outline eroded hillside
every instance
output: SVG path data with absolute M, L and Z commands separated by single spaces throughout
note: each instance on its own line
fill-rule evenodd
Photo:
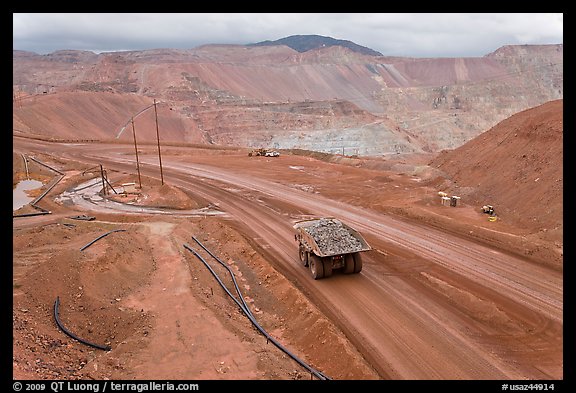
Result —
M 15 121 L 34 132 L 39 132 L 36 116 L 25 111 L 30 100 L 24 99 L 29 95 L 90 94 L 102 102 L 114 98 L 130 102 L 135 95 L 166 102 L 172 120 L 162 125 L 163 136 L 173 141 L 192 141 L 216 144 L 306 149 L 351 155 L 378 155 L 409 152 L 434 152 L 459 146 L 512 114 L 563 96 L 563 45 L 507 46 L 480 58 L 437 58 L 419 59 L 361 55 L 343 47 L 335 46 L 300 53 L 285 46 L 210 45 L 188 50 L 165 49 L 95 54 L 81 51 L 60 51 L 47 55 L 13 51 L 14 94 L 16 106 Z M 78 139 L 92 138 L 86 132 L 103 139 L 107 134 L 61 121 L 60 132 L 67 137 L 77 135 Z M 129 119 L 134 113 L 115 103 L 108 105 L 111 119 Z M 84 123 L 93 123 L 90 113 L 83 111 Z M 57 112 L 68 116 L 72 109 Z
M 551 236 L 562 237 L 563 189 L 563 100 L 556 100 L 516 114 L 498 124 L 486 132 L 455 150 L 443 153 L 430 162 L 431 166 L 441 169 L 463 190 L 470 190 L 466 197 L 477 202 L 479 206 L 483 204 L 492 204 L 500 214 L 507 216 L 524 226 L 535 226 Z

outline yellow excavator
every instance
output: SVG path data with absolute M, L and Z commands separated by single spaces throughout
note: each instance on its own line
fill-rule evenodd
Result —
M 265 156 L 267 152 L 267 150 L 263 148 L 258 148 L 260 149 L 256 149 L 249 152 L 248 155 L 249 157 L 256 156 Z
M 270 151 L 266 149 L 262 148 L 258 148 L 260 149 L 253 150 L 248 153 L 248 157 L 256 156 L 275 157 L 279 157 L 280 153 L 276 151 Z
M 492 205 L 483 205 L 481 209 L 483 213 L 488 214 L 489 216 L 489 221 L 493 222 L 497 220 L 498 218 Z
M 491 215 L 491 216 L 496 214 L 495 213 L 494 209 L 492 205 L 486 205 L 482 206 L 482 211 L 483 213 Z

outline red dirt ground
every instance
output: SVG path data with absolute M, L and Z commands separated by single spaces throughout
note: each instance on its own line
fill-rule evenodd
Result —
M 310 379 L 308 373 L 259 334 L 226 296 L 200 261 L 184 250 L 181 244 L 195 245 L 190 236 L 195 235 L 233 268 L 252 311 L 263 327 L 298 356 L 311 363 L 329 360 L 331 366 L 323 371 L 334 378 L 353 379 L 377 379 L 377 374 L 331 322 L 295 288 L 263 260 L 241 234 L 221 219 L 207 217 L 187 218 L 96 214 L 96 221 L 77 221 L 69 218 L 83 213 L 46 201 L 41 202 L 51 209 L 52 215 L 14 219 L 14 327 L 13 379 Z M 117 195 L 109 198 L 127 203 L 138 200 L 140 205 L 180 210 L 198 207 L 199 203 L 177 188 L 143 176 L 143 187 L 139 197 Z M 54 321 L 53 306 L 57 295 L 60 299 L 60 317 L 64 325 L 78 336 L 92 342 L 113 347 L 111 352 L 101 351 L 72 340 L 58 329 Z M 70 169 L 69 176 L 52 191 L 54 195 L 87 179 Z M 81 253 L 80 248 L 103 233 L 115 228 L 125 228 L 126 232 L 113 233 Z M 332 348 L 327 354 L 314 352 L 316 337 L 323 337 L 322 345 L 329 341 Z M 130 175 L 119 175 L 113 185 L 118 185 L 130 180 Z M 14 167 L 20 169 L 21 157 L 15 154 Z M 15 213 L 35 212 L 28 206 Z M 34 170 L 43 171 L 42 167 L 29 164 Z
M 508 204 L 521 205 L 506 192 L 524 170 L 534 195 L 549 196 L 537 187 L 549 187 L 541 174 L 553 167 L 552 181 L 563 176 L 546 151 L 561 152 L 561 101 L 518 115 L 499 125 L 525 141 L 526 155 L 542 166 L 540 181 L 534 182 L 531 166 L 514 167 L 516 152 L 510 153 L 510 162 L 488 155 L 499 148 L 485 141 L 487 162 L 498 159 L 502 166 L 493 168 L 463 148 L 433 160 L 433 156 L 400 157 L 393 161 L 283 152 L 280 157 L 248 157 L 247 150 L 165 146 L 163 154 L 165 185 L 160 184 L 155 145 L 142 145 L 141 159 L 143 184 L 138 204 L 174 208 L 174 215 L 114 214 L 55 201 L 57 196 L 90 178 L 80 172 L 101 162 L 114 185 L 136 180 L 132 145 L 95 143 L 65 144 L 14 137 L 14 180 L 24 178 L 22 152 L 66 173 L 62 181 L 38 204 L 53 214 L 13 219 L 13 379 L 310 379 L 309 373 L 282 353 L 253 328 L 199 260 L 182 246 L 186 243 L 208 258 L 192 239 L 194 235 L 234 270 L 240 286 L 255 317 L 270 333 L 301 358 L 333 379 L 563 379 L 562 254 L 562 200 L 523 198 L 522 209 L 534 209 L 546 202 L 551 210 L 542 221 L 526 220 Z M 363 271 L 357 275 L 341 275 L 315 281 L 300 263 L 291 225 L 300 218 L 337 215 L 361 231 L 374 249 L 365 254 Z M 65 326 L 82 338 L 112 347 L 111 352 L 94 349 L 65 336 L 54 323 L 53 304 L 60 297 L 60 317 Z M 492 223 L 481 213 L 475 196 L 489 183 L 500 219 Z M 465 172 L 448 173 L 463 156 L 484 170 L 472 172 L 480 185 L 464 183 Z M 441 206 L 437 192 L 442 190 L 463 196 L 457 207 Z M 177 210 L 209 207 L 223 214 L 179 216 Z M 52 173 L 42 166 L 29 162 L 32 177 L 46 181 Z M 83 251 L 79 249 L 110 229 L 126 229 L 104 237 Z M 77 221 L 69 218 L 79 214 L 95 215 L 95 221 Z M 489 172 L 498 172 L 501 181 L 495 181 Z M 36 211 L 29 206 L 16 213 Z

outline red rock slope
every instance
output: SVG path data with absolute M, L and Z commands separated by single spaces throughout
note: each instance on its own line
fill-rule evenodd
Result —
M 142 95 L 119 93 L 77 91 L 26 97 L 21 103 L 15 103 L 13 107 L 13 135 L 29 135 L 60 140 L 113 139 L 118 135 L 123 125 L 127 124 L 131 116 L 149 107 L 134 120 L 139 141 L 155 141 L 157 137 L 154 112 L 153 99 Z M 167 105 L 161 104 L 156 107 L 163 140 L 195 143 L 203 141 L 201 134 L 193 122 L 186 122 Z M 122 133 L 121 139 L 130 141 L 132 137 L 132 128 L 128 124 L 128 130 Z
M 461 187 L 470 187 L 474 189 L 467 198 L 480 204 L 493 204 L 499 215 L 522 222 L 548 230 L 562 230 L 563 210 L 563 100 L 555 100 L 513 115 L 477 137 L 456 149 L 448 152 L 444 151 L 429 164 L 439 168 Z

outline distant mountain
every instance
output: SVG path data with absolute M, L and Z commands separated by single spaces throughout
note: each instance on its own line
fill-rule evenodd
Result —
M 337 46 L 342 46 L 351 49 L 352 51 L 371 56 L 383 56 L 381 53 L 347 40 L 341 40 L 319 35 L 295 35 L 272 41 L 269 40 L 246 45 L 249 46 L 266 46 L 285 45 L 299 52 L 303 52 L 324 47 Z

